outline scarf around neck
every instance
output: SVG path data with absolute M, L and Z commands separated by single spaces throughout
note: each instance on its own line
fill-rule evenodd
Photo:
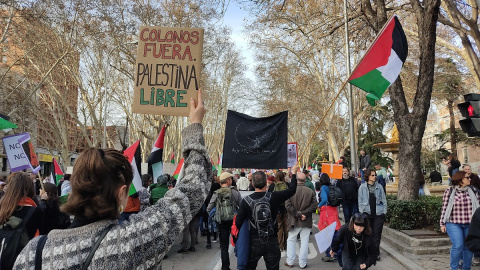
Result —
M 27 197 L 22 197 L 24 198 L 21 198 L 17 204 L 19 206 L 32 206 L 36 207 L 37 206 L 35 202 L 31 198 Z
M 448 202 L 443 222 L 448 222 L 452 211 L 453 209 L 455 198 L 455 194 L 457 190 L 460 191 L 467 191 L 470 197 L 472 204 L 472 215 L 476 210 L 480 206 L 475 193 L 471 187 L 467 186 L 463 188 L 455 187 L 451 187 L 452 190 L 448 200 Z

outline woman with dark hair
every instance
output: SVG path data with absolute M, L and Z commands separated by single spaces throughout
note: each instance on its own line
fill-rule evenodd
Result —
M 443 163 L 447 166 L 449 175 L 449 185 L 453 185 L 451 183 L 451 179 L 454 174 L 459 171 L 461 164 L 460 162 L 455 155 L 452 154 L 447 157 L 444 157 L 443 159 Z
M 367 215 L 371 227 L 377 260 L 380 260 L 380 244 L 383 227 L 385 220 L 385 216 L 387 212 L 387 201 L 383 187 L 375 181 L 377 176 L 375 170 L 370 169 L 366 169 L 365 174 L 366 182 L 360 185 L 358 193 L 358 202 L 359 212 Z
M 452 270 L 457 270 L 459 266 L 459 262 L 462 258 L 463 262 L 462 269 L 470 269 L 473 255 L 471 251 L 467 247 L 464 242 L 468 232 L 473 213 L 479 208 L 479 202 L 480 198 L 479 191 L 474 187 L 470 185 L 470 179 L 464 171 L 458 171 L 452 176 L 451 183 L 451 187 L 445 190 L 443 197 L 443 201 L 440 222 L 441 231 L 448 234 L 452 243 L 450 254 L 450 266 Z
M 356 213 L 349 222 L 341 227 L 338 234 L 338 238 L 334 239 L 331 248 L 330 255 L 333 257 L 339 250 L 340 244 L 344 244 L 341 256 L 342 258 L 342 270 L 348 270 L 367 269 L 374 264 L 376 260 L 374 243 L 371 234 L 371 230 L 368 218 L 365 214 Z
M 66 204 L 62 206 L 65 211 L 76 216 L 69 229 L 51 231 L 48 235 L 32 239 L 17 258 L 14 269 L 35 269 L 36 254 L 41 255 L 41 265 L 43 269 L 79 269 L 83 267 L 90 269 L 160 269 L 162 260 L 181 232 L 199 210 L 207 196 L 212 169 L 209 155 L 205 147 L 202 122 L 205 112 L 200 89 L 198 95 L 198 103 L 191 97 L 190 102 L 190 113 L 189 117 L 191 124 L 182 131 L 182 140 L 184 163 L 184 173 L 182 178 L 174 189 L 170 190 L 154 205 L 135 215 L 130 216 L 130 220 L 119 224 L 118 217 L 126 205 L 133 178 L 132 166 L 122 152 L 112 149 L 98 149 L 92 148 L 84 151 L 76 160 L 71 178 L 72 191 Z
M 321 173 L 319 182 L 321 185 L 319 196 L 320 196 L 319 201 L 320 201 L 318 205 L 319 211 L 319 221 L 318 226 L 320 231 L 325 228 L 334 222 L 338 222 L 336 224 L 335 231 L 337 231 L 341 226 L 338 214 L 337 207 L 332 206 L 328 205 L 328 197 L 330 188 L 329 187 L 331 184 L 329 175 L 326 173 Z M 326 256 L 322 258 L 322 261 L 328 262 L 332 262 L 337 258 L 331 257 L 330 252 L 330 248 L 326 250 Z
M 0 229 L 17 229 L 21 224 L 24 219 L 25 221 L 24 231 L 30 240 L 43 231 L 42 225 L 43 223 L 43 213 L 37 206 L 33 199 L 35 195 L 34 183 L 28 174 L 23 172 L 16 172 L 9 175 L 7 181 L 8 185 L 4 195 L 0 201 Z M 13 265 L 14 260 L 10 262 L 2 259 L 0 269 L 11 269 Z M 21 244 L 20 251 L 29 241 L 21 241 L 20 246 Z
M 44 183 L 44 190 L 40 190 L 40 207 L 44 213 L 44 229 L 42 234 L 48 234 L 51 230 L 56 229 L 64 229 L 69 227 L 71 223 L 69 216 L 59 210 L 60 204 L 60 199 L 59 201 L 57 186 L 51 183 Z

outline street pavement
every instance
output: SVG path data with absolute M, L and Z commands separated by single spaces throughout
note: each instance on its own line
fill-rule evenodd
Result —
M 219 243 L 212 243 L 212 249 L 206 249 L 206 237 L 201 237 L 199 232 L 198 243 L 196 246 L 196 252 L 190 252 L 187 254 L 178 254 L 177 252 L 180 248 L 181 235 L 177 240 L 168 254 L 168 258 L 163 261 L 162 269 L 166 270 L 169 269 L 175 270 L 179 269 L 186 270 L 221 270 L 220 247 Z M 320 259 L 326 254 L 320 254 L 313 234 L 318 232 L 317 224 L 319 215 L 313 214 L 314 223 L 309 243 L 309 253 L 307 259 L 307 269 L 324 269 L 326 270 L 341 269 L 337 262 L 324 262 Z M 381 261 L 377 262 L 377 265 L 368 269 L 377 270 L 406 270 L 406 268 L 392 257 L 389 253 L 382 250 L 381 255 Z M 230 269 L 236 269 L 237 260 L 233 252 L 233 247 L 230 245 Z M 280 269 L 291 269 L 283 265 L 287 255 L 283 251 L 280 263 Z M 262 270 L 266 269 L 265 264 L 262 257 L 259 262 L 257 269 Z M 298 266 L 298 256 L 293 269 L 300 269 Z M 340 214 L 341 218 L 344 215 Z

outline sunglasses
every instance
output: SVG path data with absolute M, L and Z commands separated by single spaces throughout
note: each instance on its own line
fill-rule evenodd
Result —
M 377 174 L 372 174 L 369 176 L 377 176 Z

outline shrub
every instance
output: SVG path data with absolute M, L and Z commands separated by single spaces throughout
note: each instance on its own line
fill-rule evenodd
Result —
M 386 221 L 390 222 L 390 227 L 399 230 L 406 230 L 423 228 L 434 225 L 435 231 L 440 231 L 439 222 L 442 205 L 442 198 L 433 196 L 420 196 L 418 200 L 410 201 L 399 201 L 395 195 L 387 195 L 388 209 L 386 217 Z

